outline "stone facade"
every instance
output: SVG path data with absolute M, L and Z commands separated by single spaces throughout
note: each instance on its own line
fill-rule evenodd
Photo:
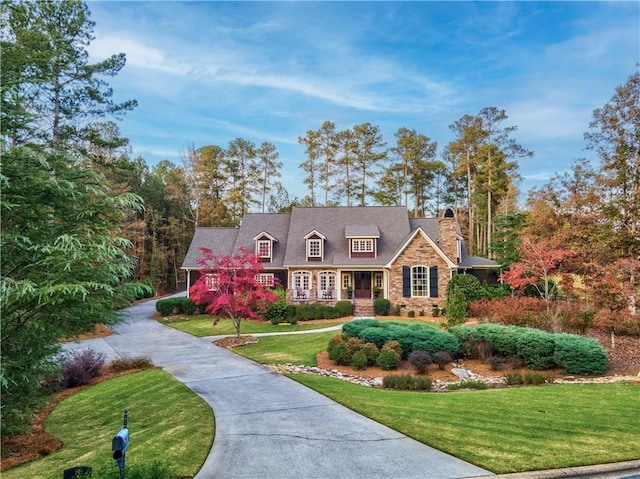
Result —
M 457 263 L 460 261 L 456 226 L 456 221 L 453 216 L 447 217 L 443 215 L 438 219 L 439 227 L 439 231 L 438 246 L 452 262 Z
M 446 302 L 446 290 L 451 274 L 449 264 L 436 251 L 424 236 L 418 233 L 398 257 L 391 267 L 389 275 L 389 299 L 393 305 L 402 305 L 406 311 L 410 310 L 430 312 L 434 304 L 443 309 Z M 403 266 L 411 267 L 419 265 L 429 267 L 438 266 L 438 297 L 403 297 Z

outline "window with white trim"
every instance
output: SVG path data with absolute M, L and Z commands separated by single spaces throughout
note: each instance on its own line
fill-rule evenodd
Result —
M 274 283 L 274 274 L 272 273 L 260 273 L 262 274 L 257 274 L 255 277 L 256 281 L 262 285 L 268 287 L 273 287 Z
M 348 273 L 343 273 L 342 276 L 342 289 L 346 289 L 350 287 L 351 285 L 351 275 Z
M 296 271 L 292 273 L 293 284 L 295 289 L 305 290 L 305 291 L 310 289 L 310 281 L 311 273 L 308 271 Z
M 373 243 L 373 239 L 352 239 L 352 252 L 356 253 L 365 252 L 373 252 L 374 250 Z
M 322 240 L 320 239 L 308 239 L 308 257 L 312 257 L 316 258 L 322 256 Z
M 411 268 L 411 293 L 412 297 L 429 297 L 429 269 L 424 266 L 415 266 Z
M 265 259 L 271 259 L 271 248 L 272 244 L 271 240 L 258 240 L 256 245 L 257 253 L 258 257 Z
M 216 273 L 210 273 L 205 275 L 205 283 L 209 291 L 216 291 L 218 290 L 219 280 L 219 275 Z
M 383 284 L 383 274 L 381 273 L 374 273 L 374 286 L 382 290 Z
M 331 289 L 335 289 L 336 279 L 336 273 L 331 271 L 323 271 L 318 273 L 318 281 L 320 291 L 325 291 Z

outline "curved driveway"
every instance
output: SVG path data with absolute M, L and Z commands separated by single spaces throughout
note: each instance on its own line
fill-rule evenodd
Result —
M 305 387 L 260 365 L 212 344 L 211 339 L 197 338 L 154 321 L 155 301 L 150 301 L 126 309 L 127 321 L 116 328 L 114 334 L 109 337 L 65 344 L 67 350 L 88 347 L 107 354 L 109 358 L 145 356 L 204 398 L 214 411 L 216 427 L 213 446 L 203 466 L 197 475 L 196 479 L 345 478 L 458 478 L 492 475 L 487 471 L 431 448 L 364 417 Z

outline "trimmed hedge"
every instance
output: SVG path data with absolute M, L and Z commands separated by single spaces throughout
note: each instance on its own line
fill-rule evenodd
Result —
M 365 342 L 374 344 L 381 349 L 388 341 L 394 340 L 399 342 L 405 358 L 412 352 L 418 350 L 423 350 L 431 354 L 441 351 L 458 352 L 459 344 L 455 336 L 449 333 L 440 331 L 434 327 L 423 324 L 409 324 L 392 321 L 382 322 L 371 319 L 366 319 L 351 322 L 343 325 L 342 332 L 348 336 L 361 338 Z
M 291 314 L 290 312 L 295 311 L 295 319 L 298 321 L 306 321 L 318 319 L 334 319 L 349 316 L 352 314 L 352 303 L 348 301 L 338 301 L 335 306 L 328 306 L 321 303 L 315 303 L 304 305 L 290 305 L 287 314 Z
M 384 298 L 376 298 L 374 301 L 374 311 L 375 315 L 384 316 L 389 316 L 391 308 L 391 304 L 389 300 Z
M 497 355 L 504 357 L 514 357 L 522 359 L 527 367 L 531 369 L 546 369 L 558 365 L 562 367 L 564 373 L 586 375 L 601 375 L 607 370 L 607 358 L 605 350 L 595 339 L 564 333 L 553 334 L 538 329 L 490 324 L 483 324 L 475 327 L 461 326 L 450 327 L 449 331 L 466 347 L 475 342 L 484 341 L 489 343 Z
M 569 374 L 592 375 L 601 375 L 606 371 L 608 364 L 606 353 L 602 346 L 595 339 L 569 334 L 555 334 L 555 362 L 563 368 L 563 372 Z
M 200 309 L 198 307 L 191 299 L 184 297 L 178 297 L 174 298 L 169 298 L 156 301 L 156 310 L 163 316 L 168 316 L 172 314 L 184 314 L 191 315 Z

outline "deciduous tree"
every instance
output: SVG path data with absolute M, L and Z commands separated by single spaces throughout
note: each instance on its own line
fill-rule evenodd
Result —
M 273 303 L 278 297 L 269 290 L 269 286 L 262 284 L 258 279 L 263 270 L 262 263 L 254 252 L 244 249 L 233 255 L 214 255 L 210 248 L 201 248 L 202 257 L 198 262 L 202 267 L 201 276 L 189 290 L 190 298 L 197 304 L 206 305 L 205 310 L 208 314 L 217 315 L 223 314 L 232 320 L 238 337 L 240 334 L 241 322 L 243 318 L 260 318 L 259 311 L 264 313 L 266 302 Z

